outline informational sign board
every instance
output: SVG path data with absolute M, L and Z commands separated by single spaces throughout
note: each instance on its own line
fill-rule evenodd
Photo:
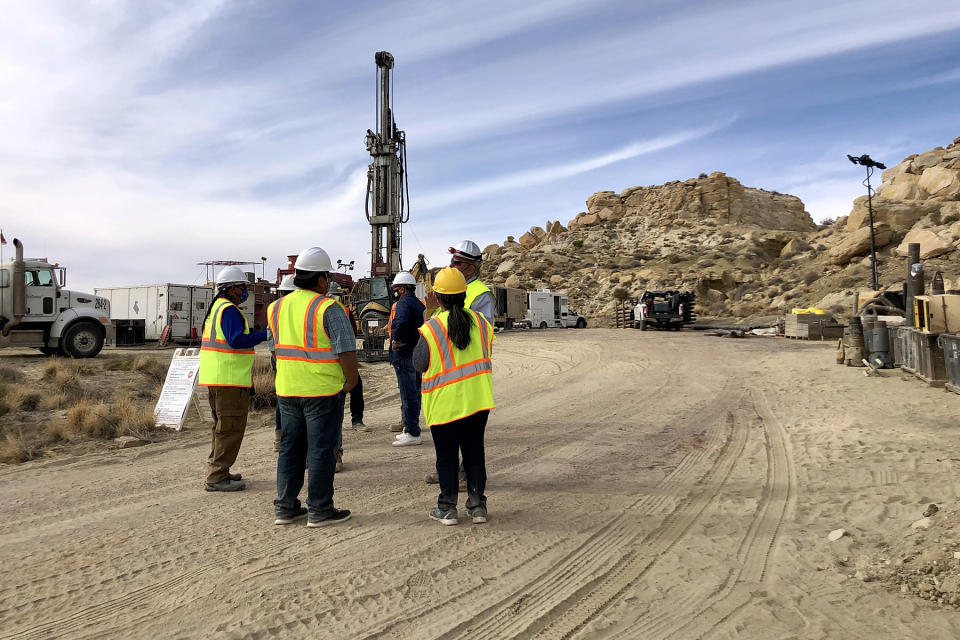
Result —
M 182 427 L 187 409 L 194 395 L 199 367 L 199 349 L 181 349 L 175 349 L 167 375 L 154 414 L 157 425 L 170 427 L 180 431 Z

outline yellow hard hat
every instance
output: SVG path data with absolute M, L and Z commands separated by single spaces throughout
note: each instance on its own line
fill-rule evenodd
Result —
M 447 267 L 440 270 L 435 277 L 433 284 L 433 290 L 438 293 L 443 294 L 457 294 L 466 292 L 466 282 L 464 276 L 458 269 L 451 267 Z

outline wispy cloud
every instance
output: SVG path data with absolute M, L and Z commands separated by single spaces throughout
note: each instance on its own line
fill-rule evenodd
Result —
M 608 166 L 622 161 L 667 149 L 702 138 L 731 124 L 735 120 L 731 119 L 726 122 L 699 129 L 683 131 L 647 140 L 637 141 L 610 152 L 582 160 L 528 170 L 517 171 L 482 181 L 459 186 L 454 189 L 427 194 L 418 200 L 420 207 L 427 210 L 480 197 L 487 197 L 506 191 L 529 188 L 538 185 L 557 181 Z

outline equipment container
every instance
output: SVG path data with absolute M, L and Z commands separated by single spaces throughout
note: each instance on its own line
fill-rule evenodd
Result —
M 202 335 L 203 325 L 213 294 L 212 287 L 201 285 L 187 285 L 165 283 L 152 285 L 95 289 L 96 294 L 108 299 L 111 305 L 113 320 L 142 320 L 144 324 L 144 340 L 159 340 L 165 326 L 171 325 L 170 339 L 177 341 L 197 340 Z
M 909 336 L 907 340 L 905 364 L 900 368 L 911 373 L 931 386 L 943 386 L 946 381 L 946 374 L 944 353 L 938 341 L 939 335 L 929 334 L 916 329 L 909 329 Z
M 960 335 L 950 334 L 941 334 L 939 337 L 939 344 L 943 351 L 945 364 L 946 380 L 945 385 L 946 389 L 952 392 L 960 394 Z

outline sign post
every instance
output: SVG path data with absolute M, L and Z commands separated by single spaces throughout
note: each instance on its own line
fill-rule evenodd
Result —
M 182 429 L 186 411 L 194 394 L 199 366 L 199 349 L 175 349 L 162 391 L 157 403 L 154 413 L 155 420 L 158 426 L 165 426 L 173 428 L 178 431 Z

